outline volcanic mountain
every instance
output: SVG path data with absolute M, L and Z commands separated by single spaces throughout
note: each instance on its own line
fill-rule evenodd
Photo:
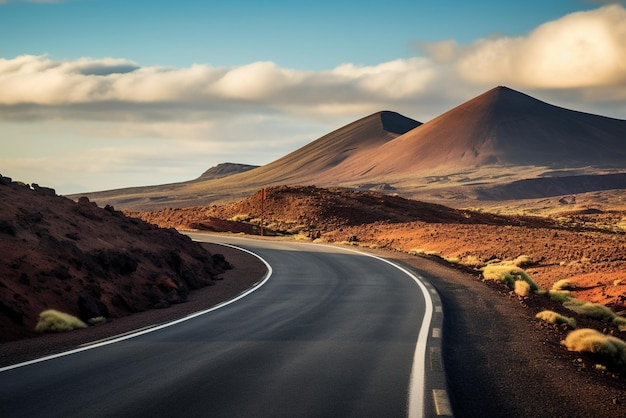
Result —
M 392 189 L 401 196 L 443 202 L 453 205 L 486 196 L 482 189 L 521 180 L 542 178 L 626 172 L 626 121 L 571 110 L 552 105 L 506 87 L 496 87 L 423 124 L 393 112 L 379 112 L 345 126 L 267 165 L 244 172 L 213 180 L 188 182 L 147 188 L 137 188 L 88 194 L 92 200 L 132 209 L 146 210 L 167 207 L 199 206 L 214 202 L 233 201 L 266 186 L 277 185 L 309 185 L 366 189 Z M 505 193 L 494 193 L 503 198 L 513 198 Z M 605 180 L 594 184 L 608 184 Z M 543 190 L 550 189 L 537 184 Z
M 568 168 L 592 166 L 624 168 L 626 160 L 626 121 L 574 111 L 551 105 L 506 87 L 496 87 L 382 146 L 371 153 L 365 153 L 352 161 L 352 165 L 361 167 L 364 173 L 375 176 L 379 175 L 433 171 L 451 171 L 488 165 L 509 166 L 543 166 L 553 168 Z
M 196 206 L 217 201 L 232 200 L 246 196 L 258 189 L 269 185 L 296 184 L 312 184 L 321 180 L 322 175 L 343 162 L 390 141 L 422 124 L 395 112 L 381 111 L 356 121 L 334 131 L 267 165 L 219 178 L 214 175 L 219 166 L 209 170 L 199 178 L 193 181 L 159 186 L 139 187 L 84 194 L 101 203 L 117 205 L 122 208 L 143 210 L 170 207 Z M 326 185 L 332 184 L 337 178 L 322 182 Z M 208 175 L 213 176 L 209 181 Z

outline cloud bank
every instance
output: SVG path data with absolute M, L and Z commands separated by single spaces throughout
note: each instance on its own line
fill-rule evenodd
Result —
M 5 117 L 15 118 L 58 117 L 66 112 L 77 118 L 103 117 L 102 112 L 109 112 L 111 119 L 119 118 L 114 109 L 135 107 L 135 118 L 146 120 L 163 117 L 159 109 L 169 108 L 184 118 L 199 110 L 203 112 L 247 112 L 253 108 L 259 111 L 319 115 L 360 115 L 364 112 L 427 101 L 438 91 L 453 96 L 452 88 L 464 91 L 504 84 L 523 89 L 568 89 L 582 92 L 594 89 L 611 92 L 610 100 L 624 100 L 626 93 L 626 10 L 617 4 L 586 12 L 574 13 L 540 26 L 523 38 L 497 37 L 479 40 L 464 47 L 451 40 L 419 45 L 426 56 L 392 61 L 373 66 L 342 65 L 330 70 L 316 72 L 282 68 L 271 62 L 256 62 L 231 69 L 200 64 L 185 68 L 145 67 L 129 60 L 108 58 L 99 59 L 85 58 L 72 61 L 55 60 L 46 56 L 21 56 L 10 59 L 0 59 L 0 101 Z
M 381 110 L 394 110 L 423 122 L 497 85 L 506 85 L 561 106 L 624 119 L 626 102 L 626 8 L 613 4 L 589 11 L 574 13 L 544 24 L 522 37 L 493 36 L 462 46 L 454 40 L 416 43 L 419 56 L 367 66 L 346 64 L 324 71 L 311 71 L 281 67 L 271 62 L 257 62 L 230 68 L 199 64 L 183 68 L 144 66 L 124 58 L 84 58 L 73 60 L 60 60 L 47 56 L 26 55 L 0 59 L 0 132 L 4 138 L 18 137 L 32 155 L 21 159 L 9 152 L 0 158 L 0 166 L 26 173 L 48 167 L 45 175 L 52 180 L 63 171 L 86 178 L 92 173 L 94 181 L 79 188 L 89 190 L 183 180 L 195 177 L 213 164 L 226 161 L 262 164 L 269 162 L 353 120 Z M 111 167 L 122 172 L 141 172 L 136 182 L 125 178 L 102 180 L 102 172 L 115 172 Z M 55 139 L 76 145 L 66 152 L 50 153 Z M 188 166 L 173 180 L 170 167 Z M 96 151 L 85 149 L 85 141 L 96 145 Z M 158 155 L 167 155 L 170 159 L 160 161 Z M 17 150 L 20 146 L 16 142 L 8 148 Z M 148 145 L 156 152 L 146 152 Z M 43 137 L 49 144 L 42 146 Z

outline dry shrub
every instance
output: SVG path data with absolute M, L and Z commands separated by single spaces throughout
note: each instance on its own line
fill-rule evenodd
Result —
M 572 297 L 569 291 L 561 290 L 549 290 L 548 293 L 551 299 L 561 303 L 564 303 L 572 299 Z
M 567 279 L 563 279 L 554 283 L 552 287 L 553 290 L 571 290 L 576 288 L 576 285 L 569 280 Z
M 469 267 L 478 268 L 479 268 L 485 265 L 484 264 L 478 257 L 472 255 L 468 255 L 461 260 L 461 264 Z
M 560 342 L 570 351 L 583 352 L 588 352 L 600 355 L 608 360 L 615 365 L 626 369 L 626 342 L 613 336 L 606 335 L 594 329 L 579 329 L 571 332 L 567 335 L 566 339 Z
M 40 313 L 38 322 L 35 328 L 36 332 L 61 332 L 70 331 L 76 329 L 86 328 L 88 326 L 77 317 L 52 309 Z
M 511 262 L 518 267 L 524 267 L 534 265 L 535 263 L 529 256 L 525 255 L 521 255 L 516 258 L 516 259 Z
M 571 298 L 563 303 L 564 307 L 581 315 L 594 319 L 612 322 L 616 314 L 611 309 L 603 305 Z
M 535 318 L 554 324 L 566 324 L 572 328 L 576 328 L 576 322 L 574 318 L 567 317 L 556 312 L 549 310 L 545 310 L 536 314 Z
M 227 219 L 230 221 L 239 222 L 245 222 L 250 221 L 250 214 L 237 214 Z
M 492 280 L 499 281 L 507 285 L 511 289 L 515 289 L 515 281 L 524 281 L 530 286 L 530 290 L 535 291 L 539 290 L 538 286 L 526 272 L 512 262 L 506 262 L 489 264 L 482 268 L 483 276 L 486 280 Z
M 516 280 L 514 286 L 514 292 L 518 295 L 524 297 L 530 296 L 529 295 L 531 291 L 531 286 L 526 281 L 520 280 Z

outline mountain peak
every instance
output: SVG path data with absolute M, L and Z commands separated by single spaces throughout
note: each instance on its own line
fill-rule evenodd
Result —
M 398 113 L 390 111 L 382 111 L 377 114 L 380 115 L 380 119 L 384 130 L 396 134 L 401 135 L 421 125 L 422 123 L 409 118 L 402 115 Z

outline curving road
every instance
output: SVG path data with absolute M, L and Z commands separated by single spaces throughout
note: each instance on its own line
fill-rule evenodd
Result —
M 432 309 L 431 297 L 424 287 L 399 268 L 380 259 L 332 247 L 230 238 L 232 242 L 259 254 L 274 270 L 268 281 L 244 298 L 221 308 L 168 327 L 45 361 L 0 371 L 0 417 L 149 417 L 172 416 L 201 417 L 393 417 L 430 415 L 429 402 L 424 400 L 424 363 Z M 226 241 L 230 239 L 197 234 L 193 239 Z

